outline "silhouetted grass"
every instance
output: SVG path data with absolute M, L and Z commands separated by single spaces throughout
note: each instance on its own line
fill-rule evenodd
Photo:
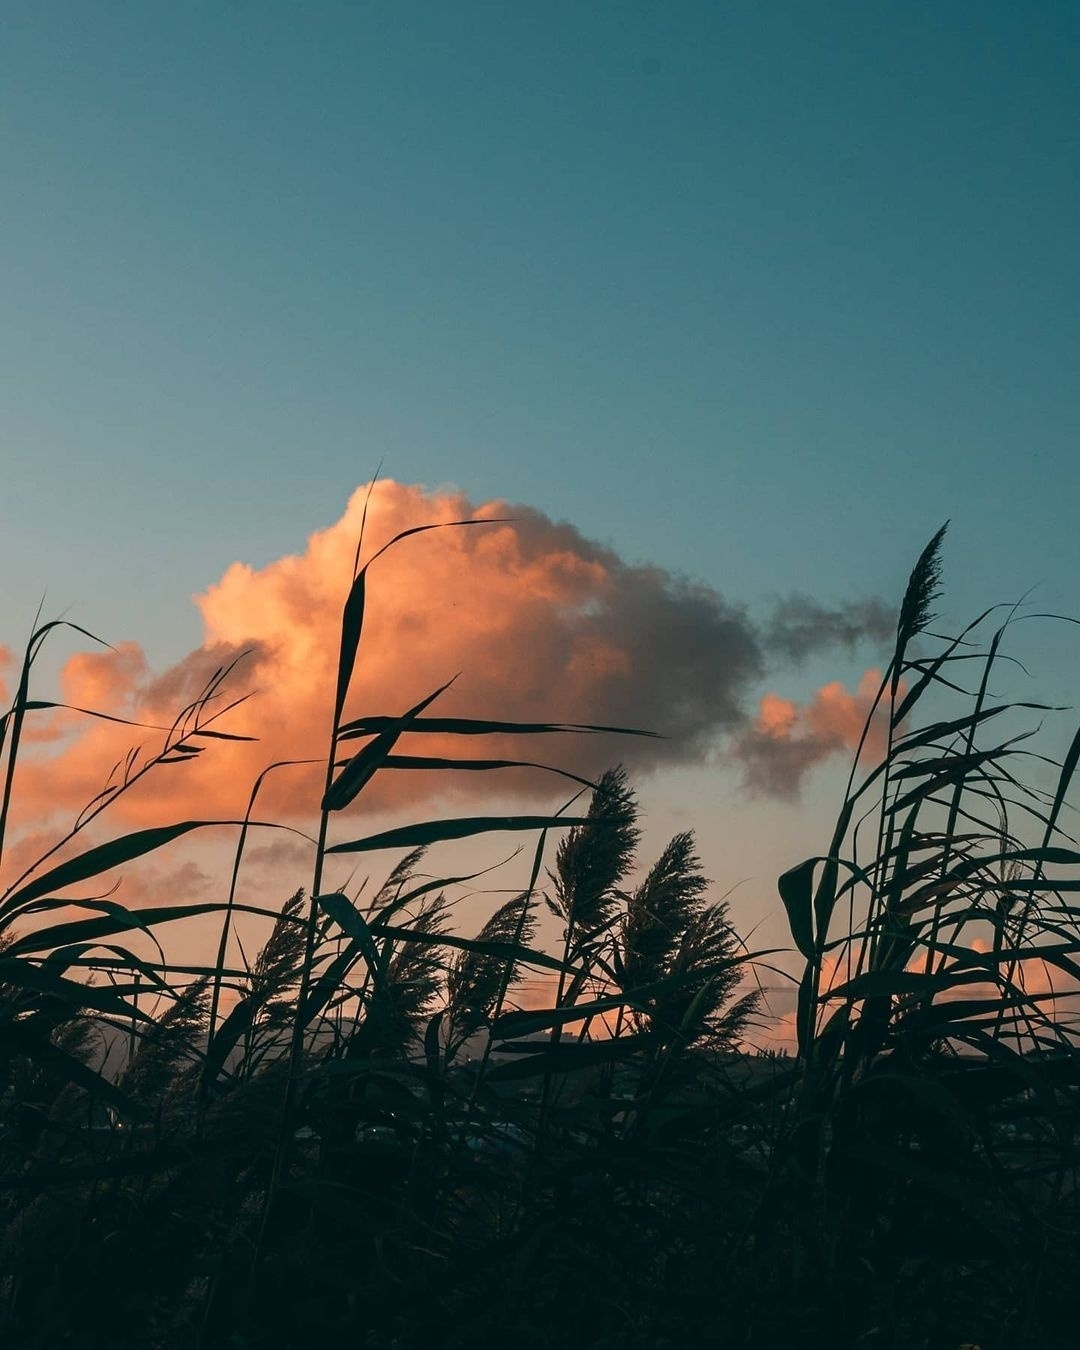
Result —
M 275 1350 L 333 1343 L 371 1347 L 797 1345 L 936 1347 L 1072 1346 L 1069 1272 L 1080 1255 L 1076 1192 L 1077 1057 L 1069 1009 L 1080 966 L 1075 845 L 1061 826 L 1080 746 L 1074 739 L 1048 791 L 1031 787 L 1022 719 L 1045 710 L 994 701 L 989 691 L 1012 615 L 978 647 L 981 620 L 954 640 L 930 634 L 943 530 L 920 557 L 899 612 L 896 643 L 872 716 L 886 747 L 877 761 L 858 755 L 826 852 L 785 872 L 779 886 L 798 960 L 797 1054 L 754 1055 L 744 1045 L 763 1016 L 753 965 L 702 872 L 692 835 L 680 834 L 639 873 L 637 803 L 626 773 L 614 768 L 551 814 L 422 821 L 361 838 L 338 822 L 379 772 L 461 769 L 496 774 L 520 761 L 397 754 L 398 742 L 417 735 L 580 734 L 610 729 L 431 716 L 442 687 L 405 713 L 343 719 L 362 639 L 369 562 L 357 568 L 344 611 L 312 882 L 273 911 L 235 901 L 261 781 L 241 822 L 183 821 L 82 846 L 116 799 L 159 766 L 195 758 L 229 732 L 217 705 L 228 671 L 219 670 L 148 760 L 130 756 L 64 839 L 0 897 L 0 1331 L 4 1346 Z M 71 899 L 109 871 L 221 823 L 237 833 L 235 867 L 220 901 L 131 911 L 109 899 Z M 509 830 L 536 838 L 531 879 L 470 939 L 453 928 L 453 878 L 431 876 L 428 851 L 441 842 Z M 54 625 L 44 625 L 29 642 L 13 706 L 0 723 L 5 766 L 0 845 L 9 821 L 26 718 L 51 705 L 31 698 L 31 670 Z M 370 898 L 323 890 L 327 857 L 393 848 L 403 856 Z M 160 948 L 171 924 L 192 918 L 221 923 L 206 966 L 175 967 Z M 262 949 L 229 968 L 232 927 L 241 914 L 265 923 Z M 551 979 L 549 1007 L 518 1007 L 514 994 L 529 970 Z M 563 929 L 557 953 L 538 946 L 543 906 Z

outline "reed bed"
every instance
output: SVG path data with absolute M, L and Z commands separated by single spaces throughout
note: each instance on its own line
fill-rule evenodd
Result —
M 91 1350 L 289 1350 L 328 1343 L 372 1347 L 578 1346 L 592 1350 L 677 1346 L 1069 1347 L 1076 1343 L 1069 1276 L 1080 1254 L 1076 1191 L 1078 1086 L 1074 999 L 1080 973 L 1077 848 L 1066 829 L 1080 735 L 1056 764 L 1034 758 L 1028 731 L 1052 710 L 994 699 L 991 685 L 1019 616 L 991 609 L 955 638 L 932 631 L 944 530 L 919 558 L 899 611 L 895 647 L 826 848 L 779 878 L 792 953 L 749 953 L 703 873 L 692 834 L 680 834 L 643 867 L 634 787 L 616 766 L 548 813 L 427 820 L 356 838 L 349 811 L 376 775 L 402 769 L 499 773 L 520 761 L 403 753 L 433 732 L 462 738 L 646 733 L 628 729 L 438 717 L 439 688 L 403 714 L 345 718 L 362 636 L 370 560 L 357 560 L 344 612 L 311 882 L 269 910 L 236 900 L 261 783 L 255 785 L 220 900 L 130 910 L 109 898 L 84 898 L 106 875 L 222 822 L 189 820 L 102 838 L 111 806 L 145 776 L 213 751 L 229 732 L 228 669 L 218 671 L 148 759 L 129 757 L 61 839 L 0 898 L 0 1337 L 14 1350 L 74 1345 Z M 452 882 L 432 871 L 440 842 L 506 832 L 531 841 L 531 878 L 471 937 L 453 927 Z M 44 624 L 28 643 L 13 704 L 0 723 L 0 857 L 10 825 L 27 718 L 55 706 L 32 696 L 33 667 L 58 624 Z M 748 1049 L 768 1013 L 756 985 L 798 960 L 796 1044 L 788 1055 Z M 399 859 L 370 898 L 323 889 L 328 858 L 391 850 Z M 216 949 L 201 967 L 170 965 L 162 945 L 175 923 L 217 923 Z M 263 924 L 262 947 L 247 960 L 226 961 L 239 920 Z M 521 1007 L 520 981 L 550 980 L 548 1007 Z M 554 951 L 538 941 L 550 913 L 563 936 Z

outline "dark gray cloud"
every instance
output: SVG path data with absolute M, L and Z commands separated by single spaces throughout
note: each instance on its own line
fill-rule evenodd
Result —
M 753 795 L 773 797 L 792 802 L 799 798 L 807 775 L 817 766 L 845 748 L 842 738 L 834 734 L 814 735 L 805 734 L 781 738 L 768 735 L 756 727 L 749 726 L 732 740 L 730 747 L 731 759 L 742 767 L 744 784 Z
M 522 557 L 535 562 L 559 551 L 598 567 L 603 583 L 584 588 L 579 602 L 543 613 L 533 631 L 520 636 L 537 669 L 551 670 L 547 707 L 560 719 L 628 726 L 658 733 L 664 740 L 582 738 L 559 744 L 558 764 L 589 775 L 601 771 L 616 756 L 631 768 L 642 772 L 668 764 L 698 764 L 722 748 L 746 770 L 756 790 L 791 796 L 810 767 L 842 747 L 843 739 L 833 728 L 802 726 L 797 747 L 767 739 L 758 746 L 754 730 L 756 699 L 770 673 L 797 664 L 813 654 L 841 650 L 849 654 L 860 644 L 879 644 L 893 632 L 896 620 L 884 603 L 868 597 L 827 606 L 801 593 L 781 598 L 763 620 L 707 584 L 678 577 L 660 568 L 627 565 L 616 553 L 528 508 L 512 507 Z M 559 681 L 558 672 L 577 668 L 574 652 L 618 652 L 623 660 L 606 664 L 598 657 L 587 680 Z M 520 743 L 515 748 L 525 757 L 528 748 Z
M 818 652 L 842 648 L 850 652 L 858 645 L 867 641 L 882 643 L 894 638 L 896 629 L 896 612 L 880 599 L 865 598 L 830 608 L 803 594 L 793 594 L 778 601 L 770 617 L 760 629 L 764 649 L 775 658 L 797 663 Z

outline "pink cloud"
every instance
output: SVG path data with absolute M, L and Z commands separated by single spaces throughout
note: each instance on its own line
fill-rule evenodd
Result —
M 863 674 L 854 694 L 837 681 L 825 684 L 805 706 L 770 692 L 761 698 L 755 720 L 733 742 L 733 751 L 743 765 L 747 784 L 756 791 L 790 799 L 797 797 L 808 771 L 835 755 L 852 755 L 858 747 L 883 679 L 880 669 L 869 669 Z M 875 713 L 862 753 L 871 759 L 884 751 L 887 726 L 884 714 Z
M 619 760 L 638 773 L 666 764 L 700 762 L 723 738 L 745 732 L 748 695 L 790 629 L 800 653 L 876 629 L 871 605 L 829 611 L 804 600 L 784 602 L 783 622 L 761 627 L 716 591 L 648 566 L 630 566 L 611 550 L 530 508 L 493 501 L 476 505 L 459 492 L 432 492 L 386 480 L 371 493 L 364 544 L 365 559 L 399 532 L 430 523 L 448 526 L 404 540 L 372 564 L 363 632 L 346 716 L 400 714 L 457 673 L 457 681 L 430 710 L 432 715 L 631 726 L 659 733 L 664 739 L 606 736 L 501 737 L 492 742 L 426 734 L 402 739 L 399 753 L 543 760 L 591 778 Z M 250 743 L 211 742 L 195 762 L 164 765 L 115 807 L 124 821 L 143 825 L 186 816 L 235 817 L 242 814 L 255 778 L 270 762 L 323 757 L 332 713 L 342 606 L 350 584 L 366 493 L 358 489 L 337 522 L 312 534 L 301 551 L 256 568 L 238 561 L 194 600 L 205 626 L 202 644 L 172 668 L 156 673 L 136 642 L 72 656 L 63 668 L 64 701 L 165 728 L 222 667 L 239 661 L 216 707 L 239 695 L 253 695 L 216 726 L 260 739 Z M 71 815 L 95 795 L 134 742 L 146 757 L 160 747 L 163 734 L 57 712 L 28 720 L 28 743 L 38 740 L 16 774 L 16 811 L 25 824 Z M 559 796 L 560 780 L 531 771 L 479 774 L 384 771 L 350 811 L 426 808 L 442 796 Z M 739 752 L 787 746 L 819 758 L 821 747 L 844 743 L 861 698 L 827 685 L 810 708 L 793 713 L 772 696 Z M 318 808 L 324 769 L 310 765 L 276 770 L 267 781 L 259 812 L 276 819 L 303 820 Z M 787 790 L 773 774 L 762 783 Z M 457 528 L 462 519 L 489 522 Z
M 512 516 L 512 522 L 436 530 L 401 542 L 371 567 L 365 623 L 347 715 L 400 713 L 460 671 L 460 678 L 431 711 L 440 715 L 625 724 L 665 733 L 665 740 L 598 737 L 504 738 L 494 747 L 442 737 L 415 738 L 398 748 L 415 753 L 491 755 L 552 761 L 590 776 L 620 758 L 643 767 L 694 758 L 711 736 L 739 725 L 744 690 L 762 667 L 755 631 L 742 612 L 708 589 L 679 582 L 656 568 L 629 567 L 610 551 L 530 509 L 493 502 L 475 506 L 462 496 L 384 482 L 372 493 L 365 543 L 366 557 L 398 532 L 417 525 Z M 332 708 L 342 605 L 350 582 L 365 493 L 356 492 L 339 522 L 312 535 L 303 551 L 257 569 L 238 562 L 196 599 L 206 629 L 202 645 L 170 670 L 155 675 L 136 643 L 71 657 L 61 675 L 65 701 L 146 723 L 169 725 L 178 707 L 194 699 L 215 670 L 244 654 L 228 687 L 254 696 L 218 726 L 261 739 L 255 744 L 213 744 L 199 763 L 163 766 L 149 791 L 139 788 L 124 799 L 123 816 L 137 822 L 183 814 L 240 815 L 257 774 L 271 761 L 324 755 Z M 18 789 L 22 817 L 75 810 L 101 788 L 106 772 L 137 739 L 151 752 L 162 736 L 84 720 L 77 736 L 54 754 L 39 753 L 19 768 Z M 267 783 L 266 809 L 291 818 L 311 815 L 321 793 L 322 769 L 279 770 Z M 386 772 L 369 789 L 365 800 L 384 807 L 415 803 L 447 789 L 443 775 Z M 510 779 L 516 792 L 551 792 L 554 781 L 533 775 Z M 492 779 L 473 774 L 454 785 L 457 793 L 492 791 Z M 72 715 L 43 720 L 46 736 L 68 731 Z

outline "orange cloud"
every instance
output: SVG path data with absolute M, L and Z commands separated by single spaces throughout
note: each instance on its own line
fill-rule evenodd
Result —
M 532 509 L 493 501 L 476 506 L 459 492 L 432 492 L 387 480 L 371 493 L 364 543 L 365 559 L 401 530 L 472 519 L 491 523 L 438 529 L 404 540 L 372 564 L 359 656 L 345 715 L 401 713 L 456 674 L 460 677 L 431 710 L 432 715 L 628 725 L 660 733 L 665 739 L 601 736 L 502 737 L 493 743 L 428 735 L 404 738 L 400 753 L 541 759 L 590 777 L 620 759 L 636 772 L 671 763 L 700 761 L 719 738 L 745 729 L 747 696 L 787 631 L 797 631 L 798 653 L 875 628 L 866 604 L 830 612 L 801 599 L 783 603 L 784 624 L 761 627 L 716 591 L 647 566 L 630 566 L 610 550 Z M 302 552 L 256 568 L 237 561 L 195 601 L 204 622 L 204 642 L 177 665 L 156 675 L 137 643 L 72 656 L 61 673 L 64 701 L 165 728 L 223 666 L 240 659 L 215 708 L 242 694 L 252 695 L 216 726 L 260 739 L 252 743 L 211 742 L 197 761 L 164 765 L 124 797 L 117 811 L 138 825 L 187 816 L 239 816 L 257 775 L 271 762 L 324 756 L 332 711 L 342 606 L 350 584 L 366 494 L 357 490 L 340 520 L 311 536 Z M 163 735 L 60 713 L 36 721 L 38 742 L 17 773 L 17 811 L 27 824 L 76 810 L 101 790 L 108 772 L 137 740 L 152 755 Z M 456 774 L 388 770 L 378 775 L 352 812 L 430 805 L 436 796 L 560 793 L 558 780 L 532 772 Z M 751 734 L 767 746 L 843 741 L 853 716 L 839 687 L 828 686 L 809 710 L 791 714 L 773 697 Z M 322 792 L 323 769 L 312 765 L 278 770 L 269 778 L 259 814 L 294 820 L 312 816 Z M 41 743 L 59 737 L 50 752 Z
M 747 785 L 756 791 L 790 799 L 797 797 L 806 774 L 819 763 L 836 754 L 856 752 L 881 685 L 882 673 L 877 668 L 864 672 L 854 693 L 849 692 L 840 682 L 831 682 L 821 687 L 805 706 L 770 692 L 761 698 L 755 721 L 732 743 L 735 755 L 743 764 Z M 872 718 L 862 754 L 871 758 L 884 752 L 887 729 L 885 714 L 881 711 Z
M 739 724 L 743 691 L 762 666 L 754 630 L 743 614 L 708 589 L 679 582 L 657 569 L 629 567 L 610 551 L 534 511 L 494 502 L 475 507 L 465 497 L 384 482 L 372 493 L 365 542 L 367 556 L 398 532 L 417 525 L 513 515 L 512 522 L 433 531 L 404 541 L 372 565 L 367 612 L 347 715 L 401 713 L 456 673 L 461 677 L 433 710 L 443 715 L 628 724 L 667 733 L 667 741 L 601 737 L 503 738 L 496 752 L 476 740 L 412 739 L 402 750 L 440 755 L 466 753 L 549 760 L 591 775 L 618 758 L 642 765 L 691 758 L 714 733 Z M 137 644 L 72 656 L 63 669 L 64 701 L 157 725 L 169 725 L 178 707 L 194 699 L 215 670 L 246 651 L 228 687 L 252 696 L 217 725 L 261 739 L 255 744 L 212 744 L 199 763 L 162 766 L 150 791 L 136 790 L 124 799 L 123 815 L 139 822 L 175 814 L 238 816 L 258 773 L 271 761 L 324 755 L 336 674 L 340 615 L 351 577 L 365 496 L 360 490 L 337 523 L 312 535 L 304 551 L 257 569 L 237 562 L 196 600 L 206 628 L 203 645 L 172 669 L 155 677 Z M 22 818 L 76 809 L 96 793 L 132 739 L 146 740 L 149 753 L 162 738 L 104 723 L 83 723 L 79 736 L 52 755 L 41 753 L 21 766 L 18 787 Z M 267 784 L 266 808 L 286 817 L 310 816 L 321 794 L 322 769 L 280 770 Z M 379 808 L 412 802 L 447 788 L 442 775 L 386 772 L 366 794 Z M 553 780 L 514 778 L 516 791 L 550 789 Z M 454 786 L 458 792 L 493 789 L 474 774 Z
M 136 695 L 148 676 L 147 659 L 138 644 L 129 641 L 119 643 L 112 649 L 75 653 L 66 661 L 61 674 L 61 692 L 63 701 L 77 707 L 89 708 L 106 713 L 120 713 Z

